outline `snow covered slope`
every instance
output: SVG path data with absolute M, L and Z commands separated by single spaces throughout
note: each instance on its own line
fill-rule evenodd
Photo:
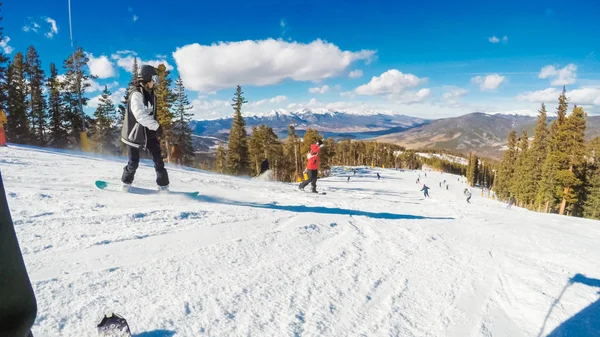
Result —
M 169 195 L 140 195 L 96 190 L 94 179 L 118 181 L 125 158 L 105 158 L 78 153 L 12 146 L 0 149 L 0 165 L 17 233 L 38 301 L 38 315 L 33 331 L 35 336 L 94 336 L 96 323 L 105 312 L 115 312 L 127 317 L 135 336 L 491 336 L 562 336 L 564 330 L 578 336 L 598 336 L 600 269 L 600 222 L 540 214 L 516 208 L 507 210 L 503 204 L 481 197 L 477 190 L 470 205 L 463 200 L 463 187 L 453 175 L 428 172 L 431 199 L 424 199 L 415 180 L 420 172 L 361 169 L 355 177 L 351 171 L 335 170 L 340 175 L 318 181 L 318 188 L 329 193 L 323 196 L 296 191 L 296 185 L 224 176 L 196 170 L 168 166 L 172 190 L 202 192 L 198 198 Z M 148 161 L 141 164 L 135 184 L 153 189 L 154 172 Z M 440 180 L 448 180 L 449 190 L 437 187 Z

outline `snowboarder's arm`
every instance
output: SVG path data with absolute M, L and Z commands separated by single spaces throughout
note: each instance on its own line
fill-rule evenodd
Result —
M 143 126 L 151 130 L 156 131 L 160 126 L 158 122 L 150 115 L 145 112 L 145 107 L 143 101 L 143 95 L 139 92 L 134 92 L 131 97 L 131 110 L 137 122 Z

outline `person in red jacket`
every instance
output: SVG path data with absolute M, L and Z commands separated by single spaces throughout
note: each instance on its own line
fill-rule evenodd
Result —
M 302 190 L 310 183 L 312 185 L 311 192 L 317 193 L 316 186 L 320 161 L 319 155 L 320 149 L 323 144 L 322 140 L 318 140 L 317 143 L 311 145 L 310 151 L 307 156 L 308 159 L 306 167 L 308 176 L 308 180 L 303 181 L 299 186 L 299 189 Z

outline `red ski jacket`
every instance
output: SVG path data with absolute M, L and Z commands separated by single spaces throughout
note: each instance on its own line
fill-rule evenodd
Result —
M 320 148 L 318 144 L 312 144 L 311 147 L 310 151 L 307 156 L 308 160 L 307 165 L 307 170 L 318 170 L 320 162 L 319 156 Z

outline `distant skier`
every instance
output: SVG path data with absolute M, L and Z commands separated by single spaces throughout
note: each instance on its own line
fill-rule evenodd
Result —
M 439 186 L 441 189 L 442 182 L 439 182 Z
M 121 135 L 121 141 L 127 145 L 129 150 L 128 163 L 124 168 L 122 176 L 123 190 L 128 191 L 134 179 L 135 174 L 139 164 L 141 148 L 151 152 L 156 173 L 156 182 L 160 191 L 168 191 L 169 181 L 168 174 L 164 166 L 159 139 L 163 133 L 163 129 L 157 120 L 156 99 L 154 92 L 154 87 L 158 81 L 158 77 L 156 69 L 150 65 L 142 65 L 138 79 L 138 83 L 129 89 L 129 97 L 127 107 L 127 111 L 124 117 Z
M 312 185 L 311 192 L 318 193 L 316 189 L 316 184 L 318 176 L 318 170 L 320 162 L 319 153 L 320 155 L 320 149 L 323 143 L 320 139 L 316 143 L 311 145 L 309 153 L 307 155 L 308 160 L 306 168 L 308 173 L 308 180 L 303 181 L 299 186 L 299 189 L 303 190 L 309 183 Z
M 471 191 L 467 188 L 466 189 L 465 187 L 464 194 L 467 198 L 466 200 L 469 204 L 470 202 L 470 198 L 471 200 L 472 195 Z
M 511 195 L 509 199 L 509 203 L 508 204 L 507 209 L 510 209 L 512 206 L 516 201 L 514 195 Z
M 446 185 L 446 190 L 450 189 L 449 188 L 449 185 L 447 183 Z
M 355 168 L 353 171 L 353 175 L 356 175 L 357 171 Z
M 261 164 L 260 173 L 261 174 L 269 170 L 269 162 L 267 158 L 265 158 L 262 162 Z
M 428 192 L 430 188 L 424 184 L 421 190 L 422 191 L 424 192 L 424 196 L 426 197 L 430 197 Z
M 377 178 L 379 181 L 380 177 L 380 175 L 378 172 L 377 174 Z
M 420 178 L 417 178 L 416 183 L 417 184 L 421 183 L 420 182 Z
M 347 182 L 351 181 L 350 180 L 350 176 L 347 177 Z

